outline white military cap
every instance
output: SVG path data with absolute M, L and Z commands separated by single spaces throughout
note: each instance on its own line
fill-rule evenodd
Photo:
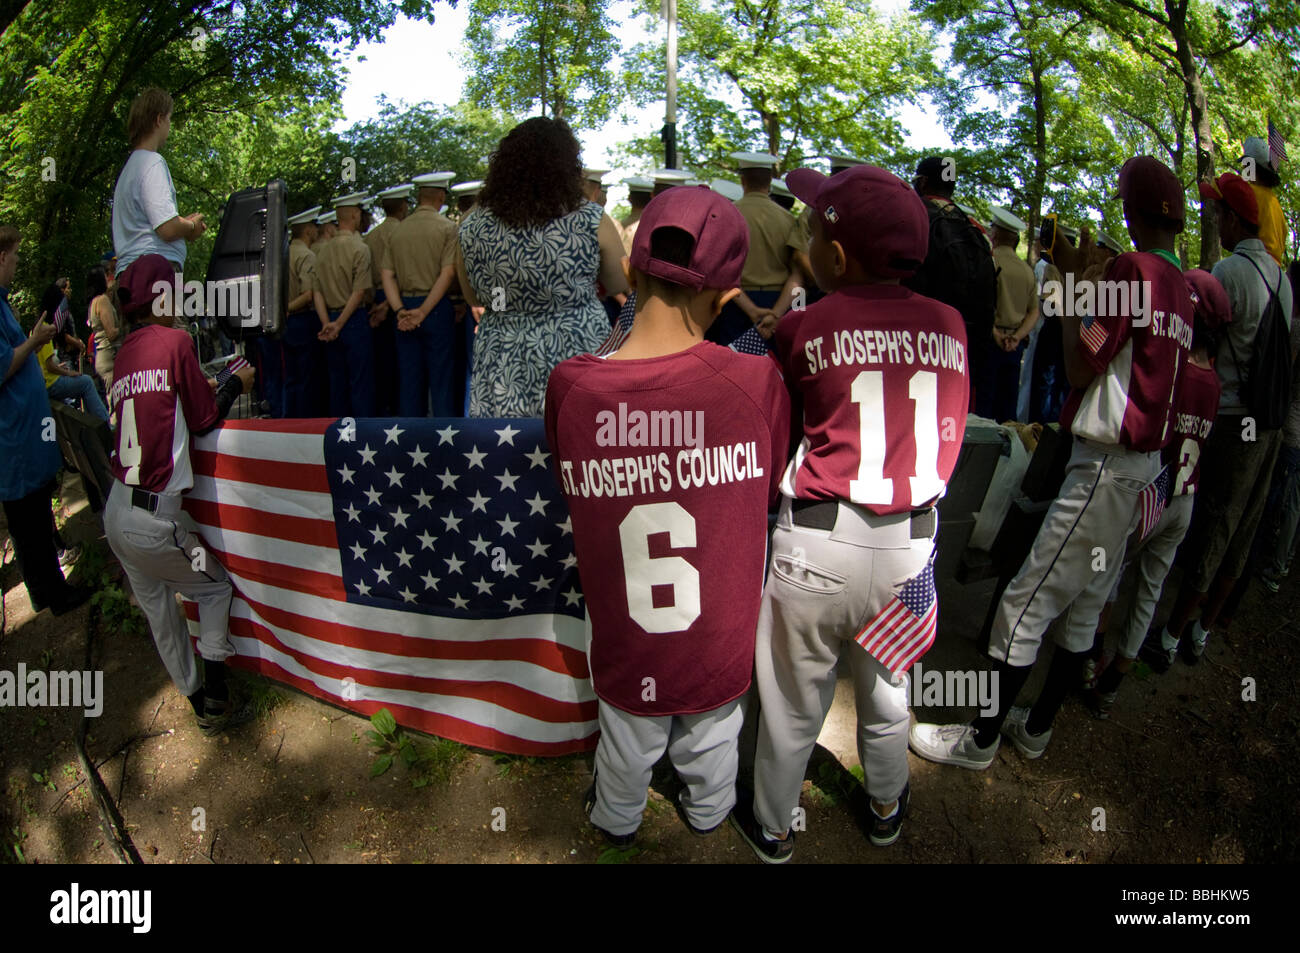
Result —
M 354 206 L 363 208 L 370 205 L 374 198 L 369 193 L 363 192 L 357 192 L 340 196 L 333 199 L 331 205 L 336 209 L 344 207 Z
M 764 153 L 739 151 L 731 153 L 730 158 L 735 161 L 740 169 L 760 169 L 764 168 L 770 170 L 778 163 L 779 159 L 775 156 Z
M 835 154 L 828 156 L 832 169 L 845 169 L 860 165 L 866 164 L 865 160 L 852 156 Z
M 691 173 L 685 170 L 673 169 L 656 169 L 653 175 L 655 185 L 666 184 L 675 186 L 684 184 L 693 177 Z
M 691 177 L 682 184 L 689 187 L 695 187 L 708 186 L 703 180 L 696 177 Z
M 629 192 L 651 192 L 656 181 L 648 176 L 635 175 L 623 179 L 622 181 L 628 188 Z
M 1097 230 L 1097 245 L 1114 251 L 1118 254 L 1122 254 L 1124 250 L 1116 239 L 1103 231 Z
M 1263 165 L 1273 170 L 1273 163 L 1271 153 L 1266 139 L 1259 137 L 1249 137 L 1244 140 L 1242 158 L 1252 158 L 1257 165 Z
M 320 225 L 337 223 L 337 214 L 335 211 L 331 211 L 321 214 L 317 219 L 317 224 Z
M 406 183 L 378 192 L 376 198 L 381 201 L 399 199 L 405 199 L 409 201 L 414 188 L 410 183 Z
M 423 188 L 441 188 L 445 189 L 449 188 L 455 173 L 448 171 L 446 172 L 434 172 L 428 173 L 414 177 L 412 181 L 416 187 Z
M 451 191 L 455 196 L 470 195 L 478 195 L 482 190 L 485 183 L 481 180 L 472 180 L 460 183 L 451 187 Z
M 611 171 L 607 169 L 603 169 L 583 168 L 583 176 L 585 180 L 593 182 L 597 184 L 603 184 L 603 178 Z
M 785 181 L 785 176 L 773 178 L 771 185 L 771 190 L 773 194 L 794 198 L 793 194 L 789 189 Z
M 1058 223 L 1058 230 L 1062 233 L 1073 243 L 1077 244 L 1080 234 L 1079 229 Z
M 1017 216 L 1005 208 L 993 206 L 991 216 L 991 225 L 1019 234 L 1027 229 L 1027 224 Z
M 319 205 L 286 219 L 286 225 L 291 226 L 306 224 L 317 222 L 321 209 Z
M 971 218 L 978 218 L 978 213 L 973 207 L 959 203 L 954 203 L 958 209 Z
M 711 189 L 730 201 L 736 201 L 743 197 L 744 191 L 740 185 L 731 181 L 719 178 L 716 178 L 710 181 L 709 185 Z

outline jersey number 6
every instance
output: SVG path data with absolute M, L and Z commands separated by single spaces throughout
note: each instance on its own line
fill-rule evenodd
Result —
M 682 506 L 674 502 L 635 505 L 619 525 L 629 616 L 648 633 L 663 634 L 684 631 L 701 615 L 699 572 L 682 556 L 650 557 L 649 536 L 667 531 L 671 548 L 694 548 L 696 544 L 696 521 Z M 671 604 L 654 606 L 653 590 L 654 586 L 671 586 L 673 595 Z

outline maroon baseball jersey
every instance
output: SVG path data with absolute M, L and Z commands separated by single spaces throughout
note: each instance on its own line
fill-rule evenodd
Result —
M 1193 307 L 1181 270 L 1155 253 L 1128 252 L 1113 259 L 1088 310 L 1097 316 L 1084 319 L 1077 348 L 1097 376 L 1086 389 L 1073 388 L 1059 419 L 1063 427 L 1075 435 L 1145 453 L 1163 448 L 1172 438 L 1170 425 L 1175 387 L 1191 346 Z
M 1176 391 L 1172 429 L 1174 436 L 1171 443 L 1175 480 L 1172 491 L 1173 496 L 1194 494 L 1199 482 L 1200 455 L 1217 414 L 1221 388 L 1218 376 L 1214 370 L 1200 367 L 1188 360 L 1181 370 Z
M 658 358 L 622 361 L 583 355 L 564 361 L 550 374 L 545 405 L 545 422 L 553 459 L 570 509 L 575 549 L 592 631 L 589 656 L 594 690 L 606 702 L 636 715 L 662 716 L 710 711 L 740 696 L 749 688 L 765 565 L 768 507 L 775 498 L 789 438 L 789 402 L 777 368 L 769 358 L 743 355 L 705 341 L 685 351 Z
M 903 513 L 930 504 L 941 495 L 960 454 L 969 399 L 968 357 L 965 327 L 958 311 L 899 285 L 863 285 L 841 289 L 801 311 L 784 316 L 776 331 L 776 350 L 791 391 L 803 404 L 803 438 L 785 473 L 780 489 L 787 496 L 800 499 L 847 500 L 880 515 Z
M 220 420 L 214 395 L 200 367 L 189 334 L 178 329 L 149 325 L 130 332 L 117 354 L 109 400 L 118 417 L 116 445 L 111 462 L 113 475 L 125 485 L 162 493 L 180 493 L 193 487 L 193 479 L 189 453 L 191 430 L 205 431 Z

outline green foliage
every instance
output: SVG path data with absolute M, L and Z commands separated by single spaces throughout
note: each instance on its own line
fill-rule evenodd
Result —
M 615 95 L 615 78 L 606 66 L 619 49 L 607 10 L 608 0 L 471 0 L 465 41 L 468 48 L 466 96 L 473 102 L 490 103 L 505 114 L 526 114 L 536 110 L 543 116 L 564 118 L 577 128 L 595 126 L 608 117 Z
M 645 851 L 636 846 L 616 847 L 611 846 L 603 851 L 598 857 L 597 864 L 623 864 Z
M 376 756 L 369 773 L 372 779 L 383 775 L 396 763 L 401 763 L 405 768 L 412 787 L 417 789 L 449 781 L 456 768 L 468 755 L 464 746 L 446 739 L 434 739 L 430 744 L 414 740 L 401 729 L 388 709 L 382 708 L 371 717 L 372 730 L 367 730 L 365 734 Z

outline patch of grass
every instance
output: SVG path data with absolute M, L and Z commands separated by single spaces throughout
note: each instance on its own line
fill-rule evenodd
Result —
M 641 848 L 634 846 L 620 848 L 611 846 L 602 852 L 597 859 L 597 864 L 621 864 L 626 863 L 633 858 L 644 852 Z
M 371 717 L 372 729 L 365 732 L 367 738 L 377 756 L 371 767 L 370 776 L 376 778 L 387 772 L 396 761 L 405 766 L 410 783 L 415 789 L 448 783 L 459 765 L 466 759 L 468 752 L 463 745 L 447 739 L 435 738 L 430 743 L 414 739 L 401 729 L 388 709 L 382 708 Z
M 857 785 L 861 783 L 864 776 L 863 769 L 857 764 L 846 773 L 836 764 L 822 763 L 818 771 L 818 775 L 809 793 L 810 801 L 817 806 L 835 806 L 845 801 Z
M 259 719 L 265 716 L 287 700 L 286 695 L 280 691 L 270 682 L 262 678 L 245 675 L 238 680 L 247 694 Z
M 531 756 L 521 756 L 498 753 L 492 756 L 493 761 L 498 767 L 498 778 L 505 778 L 513 776 L 517 779 L 528 774 L 531 769 L 542 763 L 543 759 Z

